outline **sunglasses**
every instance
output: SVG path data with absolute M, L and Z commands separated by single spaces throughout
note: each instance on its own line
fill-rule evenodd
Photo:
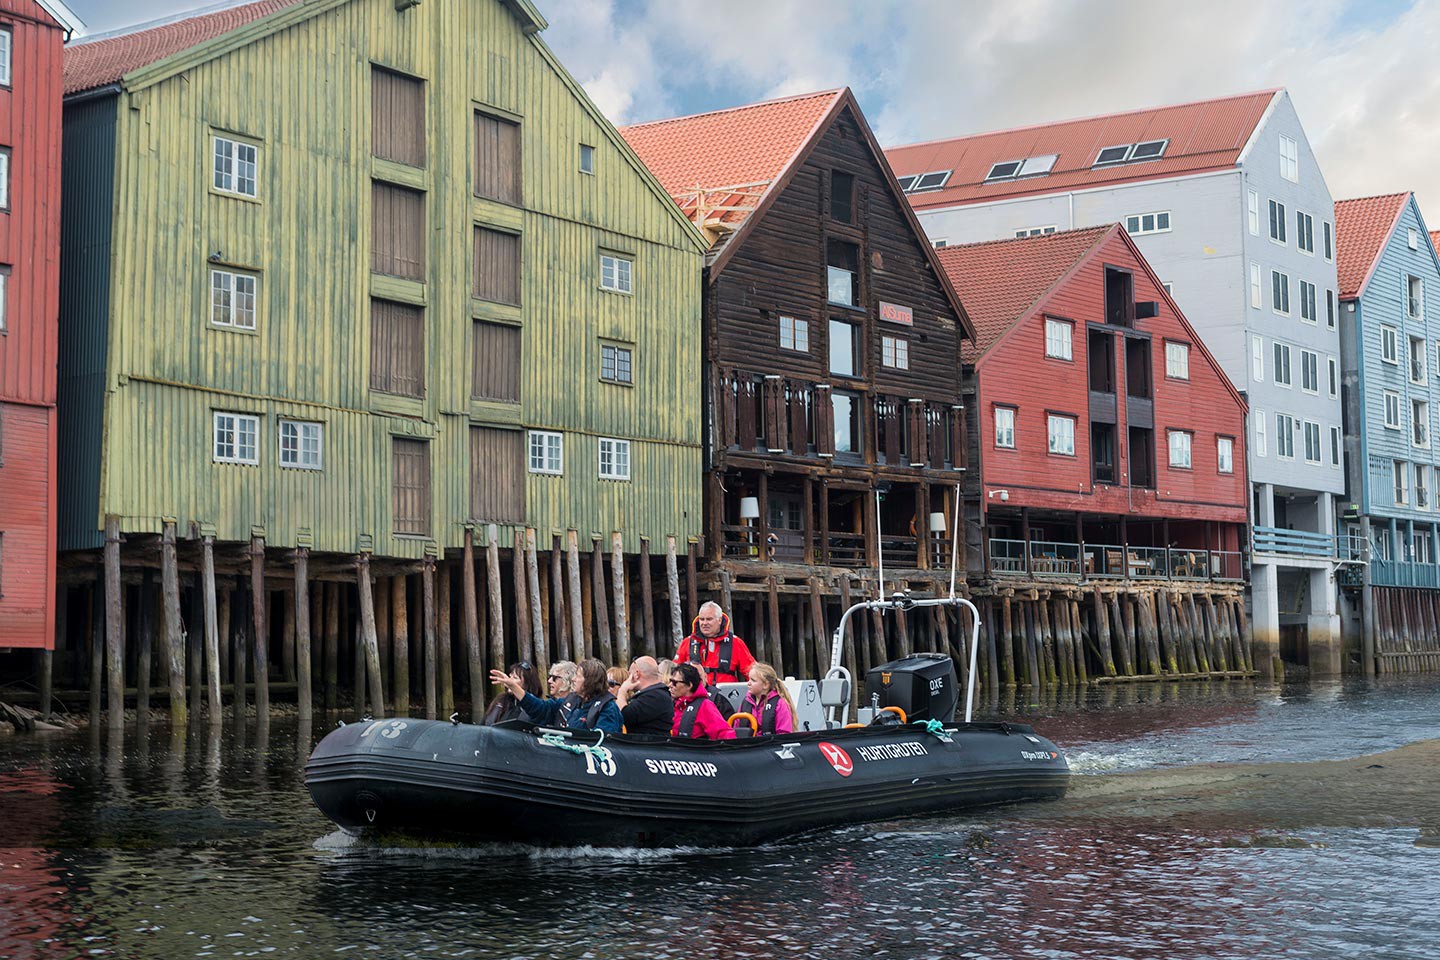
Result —
M 613 687 L 617 687 L 621 686 L 621 681 L 610 679 L 608 682 L 608 686 Z
M 559 681 L 564 679 L 564 677 L 560 675 L 550 674 L 547 679 L 550 681 Z
M 682 679 L 670 679 L 666 681 L 668 686 L 683 685 L 689 685 L 686 681 Z

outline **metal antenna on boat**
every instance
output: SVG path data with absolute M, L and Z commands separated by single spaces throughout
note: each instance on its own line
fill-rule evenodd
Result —
M 960 489 L 958 485 L 954 488 L 954 504 L 952 512 L 952 551 L 949 590 L 949 597 L 953 600 L 955 596 L 955 587 L 958 557 L 959 521 Z
M 884 587 L 883 552 L 883 536 L 881 532 L 880 503 L 881 496 L 878 486 L 874 493 L 875 515 L 875 527 L 877 547 L 878 569 L 878 588 L 877 599 L 884 601 L 885 596 Z

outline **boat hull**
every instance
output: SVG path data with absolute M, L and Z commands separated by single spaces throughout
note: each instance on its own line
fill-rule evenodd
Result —
M 576 733 L 564 736 L 523 723 L 488 727 L 419 720 L 383 720 L 340 727 L 320 742 L 306 767 L 307 785 L 318 808 L 345 830 L 449 840 L 609 846 L 750 845 L 822 827 L 1063 796 L 1070 775 L 1064 757 L 1053 744 L 1020 725 L 962 724 L 937 737 L 920 727 L 885 726 L 716 743 Z

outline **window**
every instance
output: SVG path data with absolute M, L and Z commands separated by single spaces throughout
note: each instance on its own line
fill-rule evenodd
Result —
M 809 348 L 808 339 L 808 321 L 790 317 L 780 316 L 779 321 L 779 344 L 781 348 L 801 352 L 808 352 Z
M 1103 148 L 1099 151 L 1093 165 L 1098 166 L 1124 162 L 1130 154 L 1132 144 L 1125 144 Z
M 1074 456 L 1075 450 L 1074 446 L 1075 418 L 1053 414 L 1048 416 L 1048 449 L 1051 454 Z
M 1131 162 L 1158 158 L 1162 155 L 1169 140 L 1154 140 L 1136 143 L 1129 156 Z
M 832 391 L 831 396 L 834 450 L 837 455 L 850 455 L 850 460 L 863 453 L 862 416 L 858 395 L 842 391 Z
M 1189 370 L 1188 363 L 1189 345 L 1185 343 L 1171 342 L 1166 342 L 1165 346 L 1166 358 L 1166 378 L 1189 380 Z
M 1230 474 L 1234 472 L 1233 461 L 1233 438 L 1227 437 L 1217 437 L 1217 469 L 1219 473 Z
M 908 341 L 902 338 L 882 336 L 882 365 L 898 369 L 909 369 L 908 350 Z
M 1073 324 L 1067 321 L 1052 319 L 1047 317 L 1045 321 L 1045 356 L 1068 360 L 1073 360 L 1072 346 L 1073 332 Z
M 1252 308 L 1261 308 L 1263 304 L 1263 289 L 1261 268 L 1259 264 L 1252 262 L 1250 266 L 1250 300 Z
M 279 424 L 279 463 L 281 467 L 315 470 L 322 470 L 323 427 L 322 423 L 280 419 Z
M 595 171 L 595 150 L 594 146 L 586 144 L 579 144 L 579 171 L 583 173 L 593 175 Z
M 831 239 L 827 246 L 827 295 L 829 302 L 855 307 L 859 302 L 858 248 L 855 244 Z
M 477 111 L 475 115 L 475 149 L 474 194 L 479 197 L 517 205 L 521 202 L 521 146 L 519 125 L 511 121 Z
M 1316 288 L 1314 284 L 1303 279 L 1298 281 L 1301 320 L 1313 324 L 1318 322 L 1316 307 Z
M 256 326 L 256 299 L 257 277 L 251 274 L 243 274 L 227 270 L 211 269 L 210 274 L 210 323 L 215 326 L 254 330 Z
M 1132 235 L 1141 235 L 1169 231 L 1171 227 L 1171 217 L 1169 211 L 1154 212 L 1127 216 L 1125 223 L 1127 232 Z
M 1412 336 L 1408 338 L 1409 354 L 1409 378 L 1412 383 L 1423 385 L 1426 381 L 1427 375 L 1427 353 L 1426 342 L 1423 337 Z
M 1384 427 L 1391 429 L 1400 429 L 1400 396 L 1398 391 L 1386 390 L 1383 392 L 1384 408 Z
M 426 163 L 426 120 L 425 85 L 423 80 L 377 66 L 372 66 L 372 154 L 376 157 L 423 169 Z
M 1398 364 L 1398 332 L 1396 327 L 1382 324 L 1380 328 L 1381 342 L 1381 357 L 1383 363 Z
M 1283 459 L 1294 459 L 1294 427 L 1297 419 L 1287 414 L 1280 413 L 1276 415 L 1276 426 L 1277 456 Z
M 1290 310 L 1289 275 L 1276 271 L 1272 271 L 1272 309 L 1275 313 L 1288 315 Z
M 213 136 L 213 186 L 218 191 L 249 197 L 257 197 L 258 179 L 257 158 L 258 148 L 253 144 L 219 136 Z
M 1289 387 L 1292 383 L 1291 368 L 1291 349 L 1289 345 L 1278 342 L 1273 343 L 1273 381 L 1278 385 Z
M 1018 173 L 1024 161 L 1017 160 L 994 163 L 984 181 L 990 181 L 1014 178 Z
M 1264 372 L 1265 366 L 1264 361 L 1263 338 L 1257 335 L 1253 335 L 1252 340 L 1251 362 L 1252 366 L 1252 379 L 1256 382 L 1264 382 Z
M 1305 462 L 1315 464 L 1321 464 L 1323 455 L 1320 423 L 1306 420 L 1303 425 L 1304 429 L 1304 446 Z
M 1415 505 L 1418 509 L 1427 510 L 1431 508 L 1429 491 L 1431 486 L 1430 482 L 1431 470 L 1429 465 L 1416 463 L 1415 468 Z M 1428 540 L 1425 535 L 1417 535 L 1414 543 L 1417 562 L 1429 562 Z
M 1329 393 L 1330 397 L 1335 398 L 1338 394 L 1338 365 L 1335 357 L 1327 357 L 1328 373 Z
M 610 438 L 600 438 L 598 444 L 598 458 L 599 478 L 613 480 L 630 480 L 630 441 Z
M 431 499 L 430 447 L 428 441 L 392 436 L 393 494 L 393 532 L 401 536 L 428 536 L 430 531 Z
M 903 192 L 908 192 L 919 175 L 905 175 L 897 177 L 897 182 Z
M 1256 456 L 1263 457 L 1267 455 L 1267 417 L 1264 410 L 1256 409 L 1253 419 L 1255 437 L 1254 442 L 1254 452 Z
M 1298 146 L 1297 141 L 1282 134 L 1279 138 L 1280 160 L 1280 172 L 1282 177 L 1291 182 L 1298 182 Z
M 1412 250 L 1418 250 L 1418 231 L 1414 228 L 1408 228 L 1407 246 Z
M 1186 431 L 1172 430 L 1168 431 L 1169 463 L 1170 467 L 1190 469 L 1192 465 L 1192 434 Z
M 1342 444 L 1340 427 L 1336 426 L 1330 427 L 1331 457 L 1332 466 L 1339 466 L 1341 463 L 1341 448 Z
M 1424 316 L 1423 283 L 1422 278 L 1406 275 L 1406 304 L 1407 316 L 1413 319 L 1420 319 Z
M 847 224 L 853 223 L 853 204 L 854 180 L 853 175 L 839 171 L 832 171 L 830 179 L 830 216 L 835 222 Z
M 602 344 L 600 377 L 602 381 L 620 384 L 633 384 L 633 352 L 631 348 L 612 344 Z
M 1295 215 L 1296 219 L 1297 246 L 1300 251 L 1314 255 L 1313 219 L 1310 215 L 1297 210 Z
M 1318 354 L 1309 350 L 1302 349 L 1300 353 L 1302 362 L 1302 388 L 1305 392 L 1318 394 L 1319 390 L 1318 367 Z
M 1331 222 L 1326 221 L 1322 223 L 1323 243 L 1323 251 L 1324 259 L 1328 261 L 1333 260 L 1333 226 Z
M 376 273 L 421 282 L 425 280 L 426 246 L 427 240 L 424 193 L 379 181 L 372 181 L 371 246 L 371 270 Z
M 11 267 L 6 264 L 0 264 L 0 334 L 6 333 L 8 329 L 8 290 L 11 271 Z
M 9 147 L 0 147 L 0 210 L 8 210 L 10 206 L 9 191 L 9 176 L 11 153 Z
M 1393 460 L 1392 464 L 1393 472 L 1393 496 L 1395 505 L 1405 505 L 1409 503 L 1410 476 L 1409 463 L 1401 460 Z
M 521 361 L 522 327 L 507 324 L 475 321 L 473 326 L 471 398 L 484 400 L 517 403 L 521 400 Z
M 1014 236 L 1018 238 L 1032 237 L 1056 233 L 1057 229 L 1056 225 L 1045 225 L 1022 228 L 1015 231 Z
M 994 412 L 995 424 L 995 447 L 1014 449 L 1016 445 L 1015 440 L 1015 426 L 1016 412 L 1014 408 L 996 407 Z
M 1333 290 L 1327 289 L 1326 292 L 1327 316 L 1327 326 L 1330 330 L 1335 328 L 1335 296 Z
M 528 468 L 531 473 L 554 475 L 563 475 L 563 434 L 557 432 L 539 431 L 531 430 L 528 434 Z
M 633 293 L 633 260 L 613 254 L 600 253 L 601 280 L 600 285 L 601 289 L 628 294 Z
M 855 377 L 863 375 L 860 335 L 859 326 L 845 321 L 832 319 L 829 323 L 829 368 L 831 373 L 842 376 Z
M 8 29 L 0 29 L 0 86 L 11 86 L 12 32 Z
M 1016 175 L 1020 177 L 1038 176 L 1050 173 L 1059 155 L 1053 154 L 1045 155 L 1030 157 L 1023 161 L 1019 170 Z
M 911 192 L 939 189 L 945 185 L 952 171 L 951 170 L 930 172 L 921 174 L 916 178 L 910 188 Z
M 1272 241 L 1283 244 L 1286 242 L 1286 210 L 1284 204 L 1272 199 L 1268 201 L 1269 213 L 1269 236 Z
M 470 426 L 469 431 L 470 484 L 469 489 L 469 518 L 490 521 L 523 522 L 526 515 L 526 494 L 527 436 L 523 431 L 476 426 Z
M 256 416 L 216 411 L 213 417 L 213 458 L 215 462 L 256 465 L 258 461 L 258 442 L 259 420 Z
M 1429 447 L 1429 405 L 1427 401 L 1419 399 L 1411 399 L 1411 442 L 1414 447 Z
M 514 234 L 476 226 L 474 233 L 472 295 L 477 299 L 512 305 L 521 305 L 521 238 Z
M 1258 192 L 1250 189 L 1247 193 L 1247 223 L 1250 235 L 1258 236 L 1260 231 L 1260 209 Z
M 1161 285 L 1167 294 L 1173 298 L 1174 294 L 1174 284 L 1170 281 L 1162 281 Z
M 932 240 L 932 247 L 936 249 L 942 249 L 948 246 L 948 239 L 942 238 Z
M 421 308 L 385 300 L 371 299 L 370 388 L 377 391 L 412 397 L 423 397 L 425 392 L 424 361 L 424 312 Z

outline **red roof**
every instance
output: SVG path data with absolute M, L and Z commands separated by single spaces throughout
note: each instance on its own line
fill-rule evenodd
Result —
M 253 3 L 167 22 L 147 28 L 143 26 L 131 32 L 72 42 L 65 48 L 64 71 L 64 92 L 68 95 L 119 81 L 126 74 L 202 43 L 275 12 L 297 4 L 303 0 L 261 0 Z
M 1440 255 L 1440 230 L 1429 231 L 1430 239 L 1437 252 L 1437 255 Z
M 980 203 L 998 199 L 1201 173 L 1235 166 L 1262 117 L 1280 90 L 1274 89 L 1193 103 L 1152 108 L 891 148 L 885 151 L 897 176 L 952 170 L 944 188 L 908 195 L 915 209 Z M 1102 148 L 1160 140 L 1168 141 L 1158 159 L 1093 167 Z M 1056 155 L 1055 163 L 1047 174 L 984 183 L 994 164 Z
M 1411 194 L 1406 192 L 1380 196 L 1335 201 L 1336 262 L 1340 300 L 1353 299 L 1360 296 Z
M 619 132 L 686 214 L 699 223 L 740 223 L 749 216 L 768 190 L 798 157 L 844 93 L 843 89 L 800 95 L 728 109 L 624 127 Z
M 973 363 L 998 341 L 1019 321 L 1031 314 L 1036 303 L 1094 248 L 1120 227 L 1112 224 L 1031 237 L 943 247 L 935 252 L 975 326 L 975 341 L 963 345 L 963 360 Z

